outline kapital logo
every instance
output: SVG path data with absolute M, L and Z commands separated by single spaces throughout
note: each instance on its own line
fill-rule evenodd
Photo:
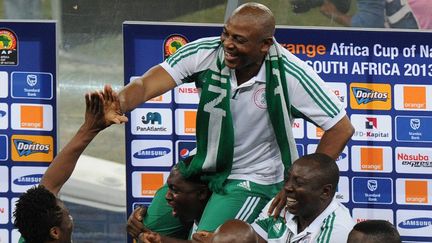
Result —
M 30 185 L 39 184 L 42 178 L 43 174 L 30 174 L 32 175 L 28 175 L 20 177 L 19 177 L 12 182 L 17 185 L 24 185 L 22 186 Z
M 422 217 L 420 218 L 414 218 L 405 220 L 399 223 L 398 225 L 400 228 L 409 229 L 415 229 L 427 227 L 432 225 L 432 218 Z
M 143 124 L 153 124 L 158 123 L 159 125 L 162 124 L 162 118 L 160 113 L 158 112 L 149 112 L 145 115 L 147 116 L 142 116 L 141 119 Z
M 366 117 L 365 128 L 368 129 L 372 129 L 377 128 L 377 118 L 375 117 Z
M 141 150 L 133 154 L 135 155 L 132 155 L 136 158 L 141 159 L 150 159 L 164 156 L 172 151 L 168 148 L 164 147 L 153 147 L 155 148 L 150 148 Z

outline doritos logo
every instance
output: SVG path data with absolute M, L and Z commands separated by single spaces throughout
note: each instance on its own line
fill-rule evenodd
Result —
M 197 112 L 195 111 L 184 111 L 184 129 L 185 133 L 190 134 L 195 134 L 196 130 L 196 120 Z
M 350 86 L 351 93 L 350 91 L 350 104 L 353 109 L 391 110 L 391 86 L 388 84 L 378 84 L 356 83 L 352 83 Z
M 375 170 L 382 171 L 383 169 L 383 149 L 381 148 L 367 148 L 364 147 L 360 148 L 360 168 L 363 170 Z
M 21 128 L 43 128 L 43 115 L 44 111 L 43 110 L 43 106 L 28 106 L 22 105 L 21 107 L 20 105 L 21 113 L 20 111 L 21 117 L 21 125 L 20 123 Z
M 408 203 L 423 203 L 427 204 L 428 202 L 428 182 L 426 181 L 406 180 L 405 183 L 405 201 Z
M 426 87 L 418 86 L 404 86 L 403 89 L 403 107 L 409 109 L 426 109 Z
M 366 119 L 365 128 L 368 129 L 373 129 L 375 128 L 376 130 L 377 126 L 377 118 L 373 117 L 367 117 Z
M 163 184 L 164 183 L 163 178 L 163 174 L 161 173 L 144 173 L 142 174 L 141 175 L 141 195 L 144 196 L 154 196 L 156 192 Z
M 11 139 L 13 144 L 12 149 L 12 160 L 17 161 L 43 162 L 51 162 L 53 158 L 53 138 L 49 136 L 33 136 L 17 135 L 13 135 Z
M 359 88 L 353 87 L 352 90 L 354 94 L 354 96 L 358 104 L 367 104 L 374 101 L 387 101 L 388 97 L 388 93 L 380 92 L 375 91 L 370 89 L 364 88 Z

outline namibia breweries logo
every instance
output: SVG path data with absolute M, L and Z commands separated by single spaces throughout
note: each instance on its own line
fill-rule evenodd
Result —
M 0 65 L 17 65 L 17 38 L 15 34 L 11 31 L 7 29 L 0 29 Z
M 172 34 L 174 35 L 170 35 L 164 42 L 164 59 L 168 58 L 170 56 L 175 53 L 178 49 L 187 43 L 188 43 L 188 40 L 183 36 L 179 34 Z

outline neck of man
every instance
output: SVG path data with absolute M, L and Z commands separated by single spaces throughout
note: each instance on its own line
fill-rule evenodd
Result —
M 239 86 L 244 83 L 248 81 L 252 78 L 256 76 L 259 72 L 264 60 L 264 58 L 261 62 L 257 63 L 253 63 L 247 66 L 235 70 L 236 77 L 237 81 L 237 85 Z
M 298 232 L 301 232 L 306 228 L 323 212 L 328 206 L 331 202 L 331 200 L 327 202 L 321 202 L 321 205 L 313 212 L 307 215 L 298 216 L 297 224 L 298 226 Z

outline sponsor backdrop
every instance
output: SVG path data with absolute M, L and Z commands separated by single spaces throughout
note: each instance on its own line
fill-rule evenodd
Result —
M 13 220 L 12 215 L 15 203 L 20 194 L 35 185 L 39 184 L 43 174 L 56 153 L 56 115 L 56 27 L 54 22 L 0 22 L 0 242 L 18 242 L 19 232 L 13 228 Z
M 329 88 L 339 97 L 356 129 L 354 136 L 337 161 L 341 172 L 341 177 L 336 198 L 349 207 L 356 221 L 371 219 L 386 219 L 395 225 L 405 241 L 432 242 L 432 97 L 432 33 L 422 33 L 408 32 L 300 29 L 279 27 L 275 36 L 282 45 L 312 66 L 328 84 Z M 137 204 L 149 204 L 155 191 L 164 183 L 172 165 L 189 154 L 194 147 L 195 122 L 198 97 L 194 84 L 186 84 L 148 102 L 128 114 L 131 122 L 126 125 L 127 197 L 128 215 Z M 136 22 L 124 23 L 125 84 L 142 74 L 152 66 L 159 63 L 185 43 L 207 36 L 220 35 L 222 26 L 172 25 L 157 25 L 153 23 Z M 304 120 L 299 119 L 294 121 L 293 128 L 300 155 L 314 152 L 323 131 Z M 261 95 L 257 94 L 255 105 L 263 105 Z

